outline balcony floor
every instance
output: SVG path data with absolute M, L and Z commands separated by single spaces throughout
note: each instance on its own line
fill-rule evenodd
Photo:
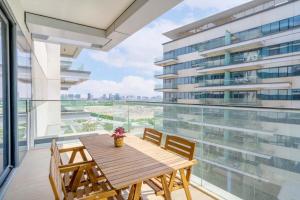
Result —
M 5 200 L 33 200 L 37 199 L 50 200 L 54 199 L 51 188 L 48 178 L 50 157 L 50 152 L 49 148 L 42 148 L 29 151 L 25 157 L 21 165 L 17 169 L 9 185 L 9 187 L 4 197 Z M 192 186 L 190 186 L 192 197 L 195 200 L 201 199 L 202 200 L 216 200 Z M 146 200 L 155 200 L 164 199 L 161 197 L 157 197 L 147 185 L 143 185 L 142 191 L 143 199 Z M 183 190 L 179 190 L 172 193 L 172 200 L 181 200 L 186 199 L 185 194 Z M 129 193 L 125 192 L 124 197 Z

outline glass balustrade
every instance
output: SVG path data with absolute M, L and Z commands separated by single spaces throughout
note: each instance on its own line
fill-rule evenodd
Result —
M 124 127 L 129 134 L 142 135 L 145 127 L 154 128 L 161 131 L 165 134 L 177 135 L 197 142 L 196 157 L 199 162 L 193 169 L 192 182 L 222 196 L 231 197 L 228 199 L 262 200 L 278 200 L 291 194 L 290 187 L 300 187 L 300 137 L 299 133 L 300 123 L 300 110 L 276 109 L 262 109 L 243 107 L 186 105 L 182 104 L 168 104 L 145 102 L 111 101 L 96 101 L 75 100 L 71 101 L 33 101 L 20 104 L 20 108 L 26 117 L 24 123 L 30 125 L 29 132 L 35 146 L 50 141 L 51 137 L 61 140 L 75 139 L 82 135 L 95 134 L 110 134 L 115 128 L 120 126 Z M 300 195 L 296 189 L 292 195 Z

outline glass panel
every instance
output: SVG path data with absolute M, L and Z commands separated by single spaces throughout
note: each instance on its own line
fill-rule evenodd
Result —
M 300 16 L 295 16 L 294 19 L 294 24 L 293 22 L 294 27 L 299 26 L 300 26 Z
M 278 32 L 279 30 L 279 22 L 273 22 L 275 23 L 271 23 L 271 32 Z
M 289 19 L 284 19 L 286 20 L 281 20 L 280 23 L 280 31 L 287 30 L 289 27 Z
M 7 145 L 8 145 L 7 140 L 7 136 L 3 130 L 4 128 L 3 124 L 4 125 L 3 121 L 4 117 L 4 113 L 3 94 L 3 82 L 4 82 L 2 74 L 7 67 L 5 58 L 6 56 L 6 49 L 5 41 L 7 36 L 6 34 L 7 28 L 7 24 L 3 21 L 2 16 L 0 11 L 0 60 L 1 67 L 0 74 L 0 111 L 1 115 L 0 120 L 0 175 L 1 175 L 4 169 L 8 166 L 8 162 Z
M 266 24 L 268 25 L 263 25 L 262 28 L 262 32 L 265 36 L 266 35 L 270 33 L 270 27 L 271 29 L 270 24 Z
M 29 124 L 28 103 L 31 98 L 32 75 L 31 71 L 31 52 L 30 47 L 25 37 L 18 26 L 17 27 L 17 75 L 18 79 L 17 83 L 18 99 L 18 141 L 19 159 L 21 160 L 24 156 L 27 150 L 27 132 L 29 128 Z

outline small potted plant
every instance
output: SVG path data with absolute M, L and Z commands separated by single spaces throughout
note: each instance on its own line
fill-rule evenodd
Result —
M 114 143 L 115 147 L 120 147 L 124 146 L 124 137 L 126 137 L 125 133 L 125 129 L 123 127 L 119 127 L 115 129 L 113 135 L 112 133 L 112 137 L 114 137 Z

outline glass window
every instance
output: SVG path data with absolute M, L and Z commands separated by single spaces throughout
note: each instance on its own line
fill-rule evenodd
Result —
M 263 30 L 261 30 L 263 34 L 264 35 L 270 34 L 271 26 L 270 24 L 265 24 L 267 25 L 263 25 L 261 29 Z
M 261 50 L 261 56 L 264 57 L 269 56 L 269 52 L 267 47 L 263 47 Z
M 277 100 L 278 98 L 278 90 L 269 90 L 269 99 L 272 100 Z
M 278 68 L 271 68 L 269 69 L 269 73 L 268 77 L 270 78 L 274 78 L 278 77 Z
M 300 100 L 300 89 L 293 89 L 292 92 L 292 99 L 295 100 Z
M 278 32 L 279 30 L 279 22 L 275 22 L 271 23 L 271 27 L 270 30 L 272 32 Z
M 5 161 L 7 158 L 7 154 L 5 153 L 6 149 L 3 147 L 6 145 L 6 141 L 4 133 L 2 128 L 0 130 L 0 171 L 0 176 L 7 165 L 7 162 Z M 3 60 L 4 57 L 5 59 L 6 53 L 5 49 L 7 49 L 3 43 L 3 41 L 6 37 L 6 25 L 2 20 L 0 17 L 0 47 L 1 45 L 0 54 L 0 59 L 1 65 L 3 65 L 6 63 Z M 4 68 L 3 66 L 2 67 L 2 71 L 0 71 L 1 78 L 0 81 L 0 101 L 1 105 L 0 108 L 0 112 L 3 113 L 3 109 L 2 84 L 3 81 L 2 76 L 3 73 L 2 72 Z M 1 119 L 0 123 L 1 127 L 4 127 L 3 126 L 3 122 Z M 6 65 L 5 67 L 7 67 Z
M 292 18 L 289 18 L 289 28 L 293 28 L 294 26 L 294 17 L 290 17 Z
M 242 59 L 246 62 L 250 62 L 255 61 L 259 59 L 259 51 L 257 50 L 253 50 L 255 51 L 245 52 L 243 56 L 244 58 Z
M 287 100 L 288 98 L 288 90 L 278 90 L 278 99 L 281 100 Z
M 280 45 L 273 45 L 275 46 L 267 47 L 268 49 L 268 56 L 271 56 L 280 54 Z
M 280 31 L 287 30 L 289 27 L 289 19 L 283 19 L 285 20 L 281 20 L 280 23 Z
M 292 66 L 291 69 L 291 76 L 300 76 L 300 65 L 295 65 L 297 66 Z
M 293 52 L 295 52 L 300 51 L 300 40 L 296 41 L 294 41 L 293 44 Z
M 284 43 L 280 45 L 280 54 L 284 54 L 289 53 L 289 47 L 290 47 L 289 43 Z
M 9 124 L 6 124 L 6 126 L 4 126 L 4 122 L 6 121 L 7 115 L 7 105 L 5 100 L 8 100 L 7 95 L 5 88 L 7 82 L 8 82 L 6 74 L 8 67 L 9 69 L 8 62 L 8 52 L 9 54 L 7 40 L 8 42 L 8 21 L 0 10 L 0 63 L 1 67 L 0 74 L 0 111 L 1 115 L 0 126 L 0 181 L 0 187 L 1 185 L 4 177 L 2 176 L 5 169 L 7 169 L 10 163 L 10 158 L 11 158 L 9 154 L 10 142 L 7 129 L 8 129 Z
M 21 160 L 24 156 L 27 151 L 27 132 L 29 128 L 28 120 L 24 120 L 24 118 L 27 119 L 29 114 L 27 111 L 28 105 L 31 98 L 32 83 L 31 52 L 29 44 L 24 41 L 26 41 L 25 37 L 17 25 L 17 66 L 18 64 L 17 70 L 18 82 L 17 80 L 18 100 L 17 106 L 18 122 L 18 141 L 19 159 Z
M 295 27 L 300 26 L 300 14 L 299 16 L 295 16 L 294 19 L 294 24 L 293 22 L 294 26 Z
M 278 72 L 279 77 L 287 77 L 288 75 L 288 67 L 280 67 L 279 70 L 279 74 Z

